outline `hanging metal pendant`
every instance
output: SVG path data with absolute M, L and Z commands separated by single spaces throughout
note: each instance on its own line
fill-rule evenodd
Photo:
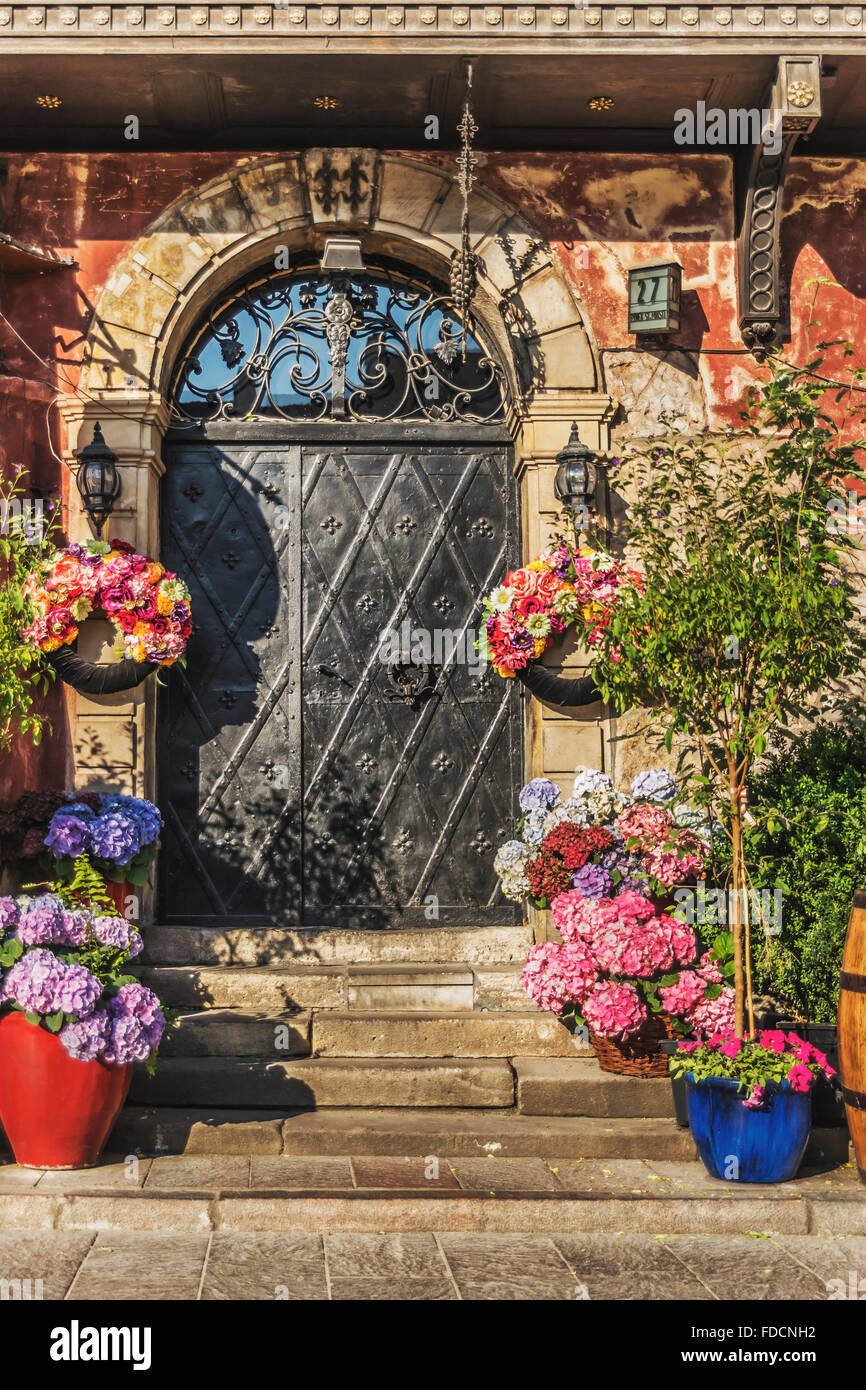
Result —
M 477 131 L 472 105 L 472 64 L 466 63 L 466 92 L 460 121 L 457 128 L 461 141 L 460 152 L 457 159 L 458 171 L 458 186 L 462 197 L 461 238 L 460 250 L 453 253 L 451 262 L 450 285 L 453 302 L 462 322 L 461 343 L 461 361 L 466 363 L 467 327 L 477 286 L 478 259 L 471 250 L 469 202 L 474 183 L 477 158 L 472 143 Z

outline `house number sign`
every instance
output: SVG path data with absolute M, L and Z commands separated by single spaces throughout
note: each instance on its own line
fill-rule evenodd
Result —
M 678 332 L 680 328 L 682 267 L 676 262 L 656 262 L 629 269 L 628 322 L 628 332 L 632 334 L 654 334 Z

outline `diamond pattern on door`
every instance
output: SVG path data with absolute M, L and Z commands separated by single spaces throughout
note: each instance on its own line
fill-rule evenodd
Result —
M 489 676 L 474 660 L 480 595 L 493 584 L 516 552 L 514 484 L 507 450 L 447 444 L 414 449 L 365 446 L 311 448 L 194 442 L 168 445 L 163 498 L 163 559 L 191 583 L 195 627 L 186 670 L 173 672 L 160 699 L 161 758 L 160 796 L 167 823 L 158 867 L 163 920 L 235 921 L 252 918 L 290 923 L 361 925 L 512 922 L 517 910 L 499 896 L 491 856 L 509 826 L 520 769 L 520 710 L 514 684 Z M 397 671 L 382 660 L 381 635 L 393 630 L 406 650 Z

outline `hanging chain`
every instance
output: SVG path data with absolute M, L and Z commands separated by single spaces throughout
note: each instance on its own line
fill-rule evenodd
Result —
M 477 258 L 471 250 L 469 199 L 474 182 L 477 157 L 472 144 L 477 128 L 472 107 L 472 64 L 466 63 L 466 89 L 461 118 L 457 127 L 461 142 L 457 163 L 458 171 L 458 186 L 462 196 L 461 239 L 460 250 L 453 253 L 450 276 L 450 284 L 452 299 L 461 319 L 461 359 L 465 364 L 468 324 L 471 313 L 471 306 L 477 287 Z

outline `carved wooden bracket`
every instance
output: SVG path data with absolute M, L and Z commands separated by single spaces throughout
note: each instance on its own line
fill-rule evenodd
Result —
M 821 116 L 820 72 L 822 59 L 816 56 L 780 57 L 764 111 L 770 115 L 769 129 L 765 124 L 761 142 L 752 151 L 737 249 L 738 269 L 739 324 L 744 341 L 760 362 L 779 341 L 780 328 L 786 306 L 781 274 L 780 233 L 785 174 L 792 150 L 799 137 L 812 131 Z

